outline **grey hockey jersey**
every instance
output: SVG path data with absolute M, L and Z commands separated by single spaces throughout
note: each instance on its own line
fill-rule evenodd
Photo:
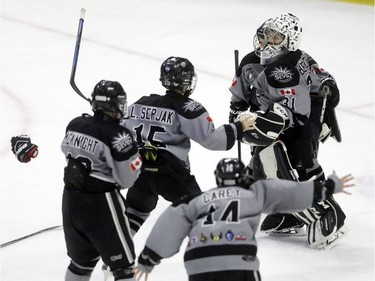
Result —
M 151 144 L 159 149 L 164 149 L 168 151 L 185 163 L 186 168 L 190 168 L 188 155 L 191 147 L 191 139 L 204 147 L 211 150 L 228 150 L 232 148 L 236 139 L 242 138 L 242 126 L 240 122 L 220 126 L 216 128 L 209 114 L 202 104 L 194 100 L 172 92 L 168 90 L 165 95 L 152 94 L 149 96 L 144 96 L 129 107 L 128 112 L 128 117 L 123 125 L 132 132 L 140 148 L 147 144 Z
M 67 158 L 72 157 L 80 161 L 86 167 L 89 172 L 89 176 L 98 180 L 117 185 L 120 188 L 128 188 L 132 186 L 139 174 L 142 160 L 138 152 L 137 146 L 133 139 L 132 134 L 126 129 L 110 118 L 106 120 L 98 119 L 87 114 L 85 114 L 72 120 L 68 125 L 66 129 L 66 134 L 61 145 L 61 149 Z M 95 189 L 95 186 L 89 188 Z
M 167 258 L 177 253 L 185 237 L 188 236 L 188 243 L 185 252 L 184 258 L 186 270 L 189 275 L 201 273 L 228 270 L 259 270 L 259 264 L 257 256 L 257 243 L 255 237 L 259 222 L 261 213 L 293 212 L 302 210 L 312 205 L 314 194 L 314 182 L 297 182 L 269 179 L 271 180 L 258 181 L 250 186 L 249 190 L 237 186 L 214 188 L 203 193 L 192 199 L 186 199 L 167 208 L 155 224 L 146 242 L 145 248 L 141 255 L 147 256 L 156 264 L 163 258 Z
M 313 58 L 307 53 L 298 49 L 297 51 L 288 53 L 275 62 L 262 66 L 259 59 L 254 52 L 247 54 L 242 61 L 231 86 L 229 89 L 232 94 L 231 101 L 236 102 L 245 101 L 251 108 L 251 112 L 259 109 L 265 111 L 275 102 L 279 103 L 288 109 L 290 120 L 289 126 L 293 126 L 304 125 L 309 117 L 311 108 L 310 93 L 320 93 L 322 84 L 328 80 L 335 81 L 330 73 L 321 69 Z

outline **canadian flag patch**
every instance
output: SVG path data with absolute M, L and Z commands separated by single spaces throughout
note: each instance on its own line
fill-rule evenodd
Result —
M 137 170 L 141 167 L 142 163 L 142 159 L 141 156 L 138 156 L 137 158 L 130 163 L 130 168 L 133 172 Z
M 281 95 L 296 95 L 295 89 L 293 88 L 285 88 L 287 89 L 283 89 L 279 90 Z

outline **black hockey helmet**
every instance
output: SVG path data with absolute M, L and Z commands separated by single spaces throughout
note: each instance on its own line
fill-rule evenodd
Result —
M 177 89 L 183 92 L 187 97 L 194 92 L 195 88 L 197 79 L 193 64 L 186 58 L 176 57 L 171 56 L 164 61 L 161 66 L 160 75 L 160 80 L 163 86 L 167 89 L 172 91 Z
M 231 186 L 239 186 L 243 187 L 248 188 L 250 181 L 250 179 L 246 171 L 245 165 L 237 158 L 222 158 L 217 165 L 215 172 L 214 172 L 216 180 L 216 184 L 220 187 Z
M 92 100 L 91 104 L 92 106 L 92 110 L 95 112 L 101 111 L 102 112 L 107 112 L 118 113 L 122 116 L 126 115 L 127 105 L 127 97 L 126 93 L 120 83 L 115 81 L 102 80 L 96 84 L 92 93 Z

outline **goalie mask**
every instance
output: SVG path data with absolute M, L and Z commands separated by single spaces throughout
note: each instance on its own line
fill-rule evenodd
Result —
M 262 24 L 257 30 L 253 42 L 255 52 L 261 56 L 261 64 L 268 64 L 275 61 L 278 56 L 286 53 L 289 51 L 296 51 L 299 47 L 301 39 L 302 28 L 299 23 L 299 19 L 295 16 L 289 13 L 278 16 L 278 17 L 269 19 Z
M 127 97 L 126 93 L 122 87 L 120 83 L 115 81 L 102 80 L 96 84 L 92 93 L 92 101 L 91 103 L 93 112 L 110 112 L 119 114 L 122 118 L 126 114 L 127 108 Z
M 250 181 L 250 179 L 247 173 L 244 165 L 239 159 L 235 158 L 222 158 L 217 165 L 215 172 L 216 183 L 218 187 L 234 186 L 240 186 L 246 188 L 248 188 Z
M 160 76 L 160 80 L 162 84 L 166 89 L 174 91 L 178 90 L 184 94 L 184 96 L 188 96 L 192 94 L 195 89 L 197 79 L 194 67 L 190 61 L 184 58 L 176 57 L 170 57 L 165 60 L 161 66 Z

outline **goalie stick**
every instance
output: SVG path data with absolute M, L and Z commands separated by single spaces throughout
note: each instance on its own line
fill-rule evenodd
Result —
M 83 7 L 81 10 L 79 22 L 75 48 L 74 53 L 73 61 L 70 79 L 70 84 L 77 94 L 90 103 L 92 103 L 90 99 L 84 96 L 77 86 L 75 82 L 75 75 L 77 67 L 78 58 L 80 47 L 80 46 L 82 35 L 84 20 L 86 11 Z
M 234 54 L 235 70 L 235 75 L 236 77 L 238 66 L 239 68 L 239 52 L 236 48 L 236 50 L 234 50 Z M 237 140 L 238 154 L 238 158 L 240 162 L 241 160 L 241 141 L 239 140 Z

